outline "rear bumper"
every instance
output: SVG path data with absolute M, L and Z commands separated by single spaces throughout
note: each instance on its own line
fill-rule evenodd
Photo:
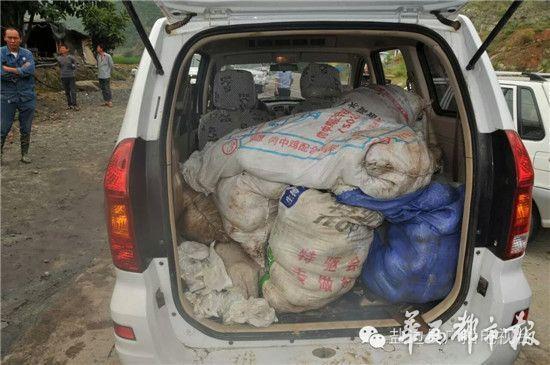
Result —
M 541 225 L 546 228 L 550 228 L 550 189 L 547 189 L 535 186 L 533 189 L 533 199 L 537 206 L 541 219 Z
M 130 273 L 117 270 L 117 279 L 111 303 L 112 318 L 117 323 L 133 327 L 137 341 L 129 341 L 116 337 L 115 345 L 122 363 L 185 363 L 196 362 L 217 364 L 251 361 L 260 364 L 283 363 L 315 363 L 323 360 L 313 354 L 313 350 L 323 347 L 334 350 L 334 355 L 329 358 L 337 362 L 355 361 L 366 362 L 449 363 L 513 363 L 520 349 L 513 351 L 509 344 L 494 347 L 492 352 L 487 344 L 480 341 L 473 345 L 472 352 L 468 354 L 467 345 L 456 341 L 449 341 L 443 345 L 414 345 L 412 355 L 408 353 L 408 348 L 400 344 L 387 344 L 384 350 L 371 348 L 369 344 L 362 344 L 359 338 L 351 339 L 347 337 L 290 341 L 286 340 L 227 341 L 214 338 L 196 329 L 179 314 L 172 295 L 167 259 L 154 259 L 143 274 Z M 500 328 L 510 326 L 514 313 L 530 306 L 531 292 L 521 269 L 522 258 L 506 261 L 501 260 L 485 249 L 476 249 L 480 253 L 475 255 L 470 289 L 464 306 L 441 328 L 451 334 L 458 316 L 463 315 L 465 310 L 479 318 L 478 333 L 487 326 L 492 315 Z M 476 291 L 480 275 L 489 281 L 489 286 L 484 297 Z M 162 291 L 166 303 L 159 307 L 155 297 L 157 290 Z M 387 336 L 387 342 L 393 339 Z

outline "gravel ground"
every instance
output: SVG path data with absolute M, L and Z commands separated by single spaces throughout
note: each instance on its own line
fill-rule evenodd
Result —
M 28 165 L 20 163 L 19 137 L 18 130 L 14 130 L 13 143 L 7 142 L 4 151 L 1 186 L 1 223 L 2 325 L 2 355 L 9 353 L 21 335 L 41 321 L 40 317 L 62 296 L 72 291 L 66 291 L 75 276 L 109 258 L 109 250 L 106 241 L 103 206 L 102 179 L 107 160 L 114 146 L 125 110 L 130 86 L 130 82 L 114 82 L 113 86 L 114 108 L 103 107 L 100 92 L 78 93 L 78 101 L 82 109 L 78 112 L 66 110 L 65 94 L 55 92 L 39 93 L 36 116 L 34 121 L 30 153 L 33 163 Z M 51 325 L 43 328 L 43 332 L 35 332 L 35 343 L 42 342 L 46 344 L 62 313 L 49 318 Z M 95 301 L 91 297 L 89 301 L 76 303 L 75 310 L 81 311 Z M 110 322 L 102 325 L 111 333 Z M 102 321 L 108 321 L 107 313 L 102 313 Z
M 65 111 L 64 96 L 59 93 L 46 93 L 39 96 L 38 111 L 33 130 L 31 150 L 32 164 L 24 165 L 19 162 L 18 134 L 13 143 L 7 145 L 2 168 L 1 244 L 2 306 L 2 362 L 8 364 L 31 363 L 118 363 L 113 347 L 113 336 L 109 312 L 109 302 L 114 280 L 104 225 L 103 200 L 101 183 L 104 169 L 115 142 L 124 113 L 130 85 L 125 82 L 114 83 L 114 97 L 115 105 L 112 109 L 101 107 L 100 93 L 78 94 L 81 112 Z M 542 345 L 524 349 L 517 360 L 518 364 L 535 364 L 550 363 L 550 337 L 548 313 L 550 306 L 550 229 L 541 231 L 536 241 L 529 245 L 523 266 L 534 296 L 528 317 L 535 322 L 536 337 Z

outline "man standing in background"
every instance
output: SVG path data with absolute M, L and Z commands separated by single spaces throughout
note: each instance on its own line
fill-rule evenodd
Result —
M 68 105 L 68 109 L 79 110 L 76 99 L 76 87 L 75 78 L 77 62 L 75 57 L 73 55 L 69 55 L 67 46 L 63 44 L 58 46 L 59 57 L 58 55 L 57 59 L 60 69 L 61 79 L 65 92 L 67 100 Z
M 0 48 L 2 65 L 1 76 L 1 147 L 3 154 L 3 149 L 6 138 L 12 127 L 15 117 L 16 111 L 19 112 L 20 136 L 21 148 L 21 161 L 30 164 L 31 160 L 28 156 L 30 141 L 31 127 L 36 105 L 36 98 L 34 77 L 35 65 L 32 53 L 28 50 L 20 47 L 21 41 L 21 35 L 18 29 L 9 27 L 5 29 L 4 38 L 7 45 Z
M 278 71 L 276 74 L 276 83 L 275 96 L 278 96 L 280 98 L 286 98 L 290 97 L 291 93 L 291 86 L 293 82 L 293 78 L 292 71 Z
M 102 91 L 103 98 L 106 106 L 112 107 L 112 95 L 110 85 L 110 80 L 112 69 L 114 65 L 111 55 L 105 52 L 102 44 L 98 44 L 96 48 L 97 52 L 97 57 L 98 75 L 100 87 Z

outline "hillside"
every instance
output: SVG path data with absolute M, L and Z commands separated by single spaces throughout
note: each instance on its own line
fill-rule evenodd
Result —
M 540 1 L 525 1 L 516 12 L 488 50 L 489 54 L 496 69 L 504 70 L 533 71 L 539 71 L 550 72 L 550 0 Z M 474 1 L 467 4 L 461 12 L 470 18 L 483 39 L 488 35 L 510 4 L 510 1 Z M 135 1 L 134 5 L 147 32 L 149 32 L 156 19 L 162 17 L 162 13 L 154 3 L 149 1 Z M 116 54 L 127 56 L 139 56 L 143 50 L 143 46 L 131 22 L 127 29 L 127 38 L 124 45 L 116 49 Z M 117 6 L 122 7 L 121 3 L 117 2 Z
M 550 72 L 550 1 L 526 1 L 521 5 L 501 32 L 493 42 L 488 51 L 494 66 L 498 70 L 531 71 L 537 71 Z M 476 1 L 468 3 L 461 12 L 470 18 L 480 34 L 482 40 L 484 40 L 504 13 L 511 2 L 507 1 Z
M 134 1 L 133 4 L 147 34 L 149 33 L 156 20 L 164 16 L 163 15 L 155 3 L 151 1 Z M 118 55 L 129 56 L 141 56 L 144 47 L 140 38 L 131 21 L 130 21 L 127 27 L 126 36 L 126 40 L 124 44 L 116 49 L 115 53 Z M 117 8 L 124 8 L 124 5 L 118 1 L 116 3 Z

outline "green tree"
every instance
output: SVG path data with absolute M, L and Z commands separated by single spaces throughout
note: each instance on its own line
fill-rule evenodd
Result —
M 24 30 L 25 15 L 28 15 L 28 25 L 27 29 L 31 29 L 36 16 L 50 22 L 58 22 L 63 20 L 67 16 L 74 16 L 81 17 L 84 9 L 101 1 L 87 1 L 69 0 L 63 1 L 39 0 L 37 1 L 1 1 L 1 23 L 3 27 L 11 26 L 21 30 Z M 24 44 L 31 32 L 24 32 L 23 37 Z
M 125 31 L 129 18 L 123 10 L 117 11 L 115 7 L 114 3 L 105 1 L 86 7 L 82 15 L 82 21 L 85 29 L 91 37 L 94 51 L 97 44 L 102 44 L 106 50 L 112 50 L 125 41 Z
M 86 30 L 92 39 L 94 47 L 99 43 L 104 44 L 107 49 L 112 49 L 124 42 L 125 36 L 125 29 L 129 19 L 126 15 L 124 11 L 116 9 L 115 5 L 112 1 L 68 0 L 60 1 L 46 0 L 40 0 L 36 1 L 1 1 L 1 23 L 3 27 L 11 26 L 23 30 L 25 22 L 25 16 L 28 15 L 28 25 L 25 29 L 32 29 L 32 25 L 36 16 L 40 16 L 41 19 L 54 23 L 63 21 L 68 16 L 74 16 L 81 19 Z M 23 37 L 23 44 L 25 44 L 31 32 L 24 32 Z

